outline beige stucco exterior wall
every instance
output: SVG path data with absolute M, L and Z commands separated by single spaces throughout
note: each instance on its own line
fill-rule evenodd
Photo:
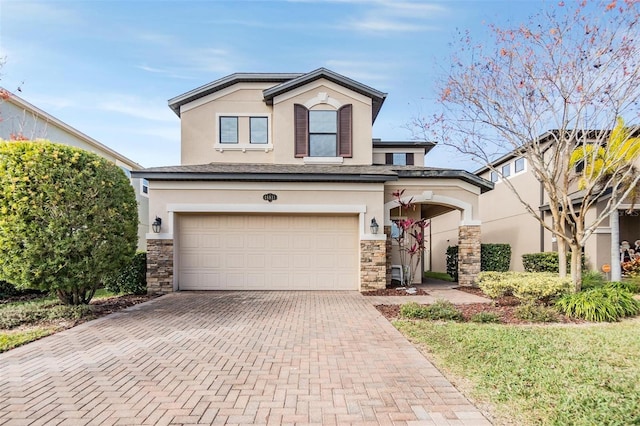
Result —
M 12 134 L 21 134 L 30 140 L 45 139 L 52 142 L 76 147 L 96 154 L 114 163 L 118 166 L 129 171 L 138 170 L 142 168 L 139 164 L 130 160 L 75 129 L 25 101 L 14 96 L 0 103 L 0 139 L 8 140 Z M 148 197 L 142 193 L 142 179 L 136 178 L 129 178 L 134 190 L 138 207 L 138 250 L 145 251 L 146 247 L 145 235 L 149 226 L 148 217 Z
M 279 183 L 275 182 L 207 182 L 151 181 L 149 218 L 162 217 L 162 234 L 174 234 L 171 212 L 214 212 L 220 209 L 235 207 L 229 212 L 264 213 L 324 213 L 328 214 L 339 213 L 341 208 L 350 208 L 350 212 L 356 213 L 360 208 L 363 212 L 362 233 L 369 233 L 369 223 L 375 216 L 379 223 L 383 221 L 383 184 L 368 183 L 358 184 L 339 183 L 335 184 L 328 183 L 290 182 Z M 270 203 L 262 199 L 265 193 L 275 193 L 278 199 Z
M 274 101 L 274 130 L 275 140 L 284 142 L 274 148 L 274 156 L 276 164 L 303 164 L 303 159 L 294 157 L 294 104 L 301 104 L 312 110 L 336 110 L 345 105 L 352 104 L 352 134 L 353 154 L 352 158 L 344 158 L 344 165 L 353 165 L 357 164 L 370 165 L 372 160 L 372 112 L 371 99 L 324 79 L 320 79 L 276 97 Z
M 480 198 L 482 225 L 482 243 L 505 243 L 510 244 L 512 252 L 511 263 L 511 270 L 522 271 L 522 254 L 540 252 L 541 236 L 541 225 L 534 217 L 530 215 L 505 182 L 499 180 L 492 191 L 483 194 Z M 538 211 L 541 201 L 540 197 L 541 191 L 539 183 L 525 165 L 525 171 L 513 175 L 508 178 L 520 195 L 522 199 L 532 207 L 534 211 Z M 490 178 L 488 172 L 480 176 L 486 179 Z
M 294 104 L 303 104 L 309 109 L 337 110 L 344 105 L 351 104 L 353 108 L 352 124 L 353 128 L 353 158 L 344 158 L 343 164 L 371 164 L 372 154 L 372 110 L 370 98 L 323 79 L 319 79 L 275 98 L 272 106 L 265 104 L 262 91 L 274 85 L 262 83 L 240 83 L 187 104 L 181 108 L 181 161 L 182 165 L 202 164 L 214 162 L 242 163 L 303 164 L 304 160 L 294 156 Z M 220 115 L 239 117 L 239 144 L 219 144 L 218 124 Z M 267 117 L 269 129 L 269 144 L 249 144 L 249 120 L 251 116 Z

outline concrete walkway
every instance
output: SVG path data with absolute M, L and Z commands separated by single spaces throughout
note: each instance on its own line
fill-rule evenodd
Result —
M 0 355 L 0 424 L 6 425 L 225 424 L 324 424 L 490 425 L 489 421 L 412 345 L 373 307 L 370 300 L 356 292 L 184 292 L 169 295 L 48 337 Z

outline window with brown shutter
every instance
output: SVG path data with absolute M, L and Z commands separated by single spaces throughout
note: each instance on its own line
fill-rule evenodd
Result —
M 338 111 L 338 156 L 343 157 L 352 157 L 352 105 L 348 104 L 341 107 Z
M 407 153 L 406 156 L 406 165 L 414 165 L 414 154 L 412 153 Z
M 388 165 L 393 165 L 393 153 L 385 153 L 385 164 Z
M 309 137 L 308 124 L 308 112 L 307 108 L 299 104 L 294 104 L 294 109 L 295 155 L 296 158 L 304 157 L 308 156 L 309 150 L 308 135 Z

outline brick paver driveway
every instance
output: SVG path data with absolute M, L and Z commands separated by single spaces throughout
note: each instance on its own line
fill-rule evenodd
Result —
M 488 421 L 358 292 L 185 292 L 172 294 L 107 317 L 84 324 L 0 355 L 0 425 L 40 424 L 232 424 L 361 424 L 488 425 Z

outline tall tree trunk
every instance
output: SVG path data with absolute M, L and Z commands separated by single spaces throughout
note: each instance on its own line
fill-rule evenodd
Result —
M 620 253 L 619 214 L 617 209 L 611 213 L 609 218 L 611 233 L 611 281 L 617 282 L 621 280 L 621 261 Z
M 558 259 L 559 275 L 562 279 L 567 276 L 567 263 L 566 258 L 567 254 L 565 241 L 559 238 L 557 239 Z
M 577 293 L 581 291 L 582 277 L 582 246 L 575 244 L 571 244 L 571 276 L 574 286 L 574 292 Z

